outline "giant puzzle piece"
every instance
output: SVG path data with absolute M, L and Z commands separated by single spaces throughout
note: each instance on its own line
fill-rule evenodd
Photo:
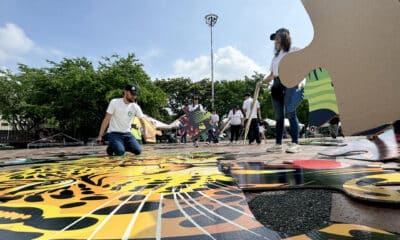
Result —
M 302 0 L 314 26 L 314 38 L 311 44 L 304 49 L 296 52 L 290 53 L 283 58 L 280 64 L 279 75 L 283 83 L 289 87 L 294 86 L 304 79 L 306 75 L 314 69 L 321 67 L 327 70 L 330 74 L 335 87 L 337 100 L 343 129 L 346 135 L 355 134 L 400 119 L 400 109 L 397 105 L 400 101 L 400 82 L 399 78 L 400 74 L 400 33 L 399 29 L 400 19 L 400 2 L 396 0 L 377 1 L 373 0 L 340 0 L 336 1 L 326 0 Z
M 120 167 L 115 159 L 105 158 L 90 158 L 69 162 L 62 162 L 58 164 L 40 164 L 22 169 L 12 169 L 0 172 L 0 239 L 61 239 L 179 239 L 183 240 L 200 239 L 250 239 L 271 240 L 280 239 L 278 233 L 265 227 L 255 219 L 248 206 L 244 195 L 230 177 L 223 174 L 217 170 L 218 156 L 209 152 L 191 152 L 193 153 L 129 156 L 124 156 L 128 164 L 124 167 Z M 302 235 L 288 239 L 312 239 L 318 240 L 339 239 L 351 239 L 361 233 L 368 239 L 398 239 L 399 236 L 371 227 L 348 224 L 333 224 L 327 227 L 307 233 L 308 238 Z M 346 183 L 349 187 L 356 186 L 356 194 L 365 195 L 375 191 L 374 183 L 389 184 L 396 180 L 385 171 L 377 170 L 377 177 L 369 175 L 364 179 Z M 384 192 L 380 192 L 378 197 L 383 198 Z
M 144 135 L 145 141 L 151 143 L 155 143 L 156 141 L 156 135 L 161 136 L 162 134 L 160 130 L 157 130 L 155 125 L 151 123 L 147 117 L 145 117 L 143 118 L 145 126 L 145 131 L 146 131 Z M 132 127 L 131 130 L 131 132 L 137 140 L 142 140 L 141 130 L 142 128 L 140 120 L 136 117 L 135 117 L 132 122 L 132 124 L 136 127 Z
M 217 168 L 217 157 L 208 153 L 200 152 L 189 154 L 144 155 L 128 158 L 126 167 L 119 167 L 117 161 L 107 158 L 94 158 L 56 164 L 45 164 L 23 169 L 0 172 L 0 239 L 281 239 L 277 233 L 264 227 L 255 219 L 248 207 L 243 194 L 235 185 L 231 178 L 220 173 Z

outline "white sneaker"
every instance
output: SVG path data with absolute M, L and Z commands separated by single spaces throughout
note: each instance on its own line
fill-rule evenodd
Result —
M 283 148 L 281 144 L 274 144 L 273 146 L 266 149 L 267 152 L 275 153 L 282 152 L 283 150 Z
M 295 143 L 291 143 L 287 149 L 286 150 L 287 153 L 297 153 L 301 151 L 301 150 L 299 145 Z

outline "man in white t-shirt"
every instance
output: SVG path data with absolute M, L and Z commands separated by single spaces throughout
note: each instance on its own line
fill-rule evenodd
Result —
M 124 89 L 124 93 L 123 98 L 117 98 L 111 100 L 107 109 L 106 114 L 101 125 L 97 141 L 101 141 L 107 127 L 109 125 L 107 132 L 109 144 L 107 150 L 107 154 L 111 156 L 115 155 L 120 156 L 124 154 L 126 149 L 127 150 L 137 155 L 141 153 L 141 147 L 135 138 L 131 133 L 131 123 L 135 116 L 137 116 L 141 122 L 144 133 L 145 131 L 145 127 L 142 110 L 136 102 L 138 93 L 136 85 L 128 84 Z
M 253 107 L 253 98 L 251 98 L 249 93 L 245 93 L 245 100 L 242 107 L 245 114 L 245 117 L 246 121 L 251 121 L 249 130 L 248 134 L 249 144 L 253 144 L 252 143 L 255 139 L 258 145 L 259 144 L 261 143 L 258 125 L 259 127 L 258 119 L 262 119 L 261 118 L 261 114 L 259 101 L 257 99 L 254 105 L 254 109 L 250 117 L 251 109 L 252 105 Z M 257 116 L 258 113 L 259 118 Z M 245 122 L 245 126 L 247 125 Z

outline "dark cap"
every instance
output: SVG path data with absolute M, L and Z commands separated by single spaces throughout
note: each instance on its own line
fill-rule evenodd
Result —
M 275 40 L 277 34 L 285 33 L 290 34 L 288 29 L 284 28 L 281 28 L 279 29 L 274 33 L 270 35 L 270 40 L 273 40 L 271 41 Z
M 199 100 L 199 96 L 198 95 L 195 95 L 191 98 L 193 99 L 195 99 Z
M 138 95 L 138 87 L 137 89 L 136 85 L 132 84 L 127 84 L 124 89 L 125 90 L 130 91 L 132 95 Z
M 249 93 L 245 93 L 244 97 L 245 96 L 246 97 L 250 97 L 252 95 Z

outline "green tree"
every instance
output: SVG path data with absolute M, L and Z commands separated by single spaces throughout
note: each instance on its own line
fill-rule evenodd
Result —
M 152 82 L 150 78 L 143 69 L 143 65 L 136 59 L 134 54 L 129 54 L 126 58 L 115 55 L 103 59 L 99 64 L 100 65 L 98 71 L 99 79 L 102 85 L 100 97 L 104 97 L 103 101 L 107 102 L 111 99 L 117 97 L 122 97 L 122 89 L 129 83 L 133 83 L 137 85 L 139 89 L 139 94 L 138 103 L 141 107 L 144 113 L 148 114 L 156 118 L 161 118 L 165 117 L 166 113 L 164 109 L 167 99 L 165 92 Z M 107 105 L 107 104 L 102 106 L 102 111 L 104 115 Z
M 29 68 L 27 65 L 19 64 L 19 74 L 14 74 L 9 71 L 1 71 L 0 84 L 0 111 L 3 116 L 3 118 L 10 122 L 14 128 L 33 132 L 41 128 L 42 125 L 48 122 L 51 111 L 51 105 L 48 101 L 47 97 L 51 88 L 48 77 L 45 70 L 41 69 Z
M 80 137 L 86 139 L 94 134 L 100 123 L 101 118 L 98 112 L 98 106 L 102 103 L 98 99 L 101 86 L 92 63 L 85 58 L 81 58 L 69 59 L 65 58 L 59 63 L 49 61 L 50 67 L 47 68 L 48 75 L 51 80 L 50 82 L 52 87 L 51 92 L 47 95 L 48 100 L 51 104 L 52 109 L 52 113 L 59 125 L 59 129 L 76 137 Z
M 187 78 L 173 78 L 169 79 L 158 79 L 154 81 L 154 84 L 165 92 L 167 97 L 167 103 L 165 107 L 170 109 L 174 115 L 181 115 L 182 111 L 181 109 L 184 104 L 188 104 L 192 93 L 192 88 L 193 84 L 191 80 Z M 173 119 L 168 119 L 171 120 Z
M 83 139 L 96 135 L 110 100 L 117 97 L 122 97 L 122 90 L 127 83 L 135 83 L 139 89 L 139 95 L 138 102 L 144 113 L 167 122 L 172 120 L 165 110 L 169 108 L 176 115 L 182 114 L 181 109 L 182 105 L 191 103 L 191 97 L 198 94 L 201 98 L 201 102 L 205 108 L 211 111 L 211 82 L 208 78 L 194 83 L 189 78 L 177 78 L 156 80 L 153 82 L 143 69 L 143 65 L 136 59 L 134 54 L 128 54 L 126 58 L 115 55 L 103 58 L 99 63 L 97 70 L 87 58 L 64 59 L 59 62 L 49 61 L 49 66 L 45 68 L 33 68 L 20 64 L 18 73 L 0 70 L 0 112 L 6 120 L 12 123 L 15 128 L 31 131 L 36 131 L 42 127 L 50 124 L 57 127 L 62 131 Z M 259 73 L 255 73 L 251 76 L 232 81 L 215 81 L 215 108 L 220 116 L 226 115 L 234 105 L 242 106 L 245 93 L 253 94 L 257 82 L 265 77 Z M 259 98 L 263 117 L 275 118 L 268 87 L 264 86 L 260 91 Z M 308 102 L 303 102 L 298 109 L 298 115 L 301 122 L 306 122 L 308 115 Z

